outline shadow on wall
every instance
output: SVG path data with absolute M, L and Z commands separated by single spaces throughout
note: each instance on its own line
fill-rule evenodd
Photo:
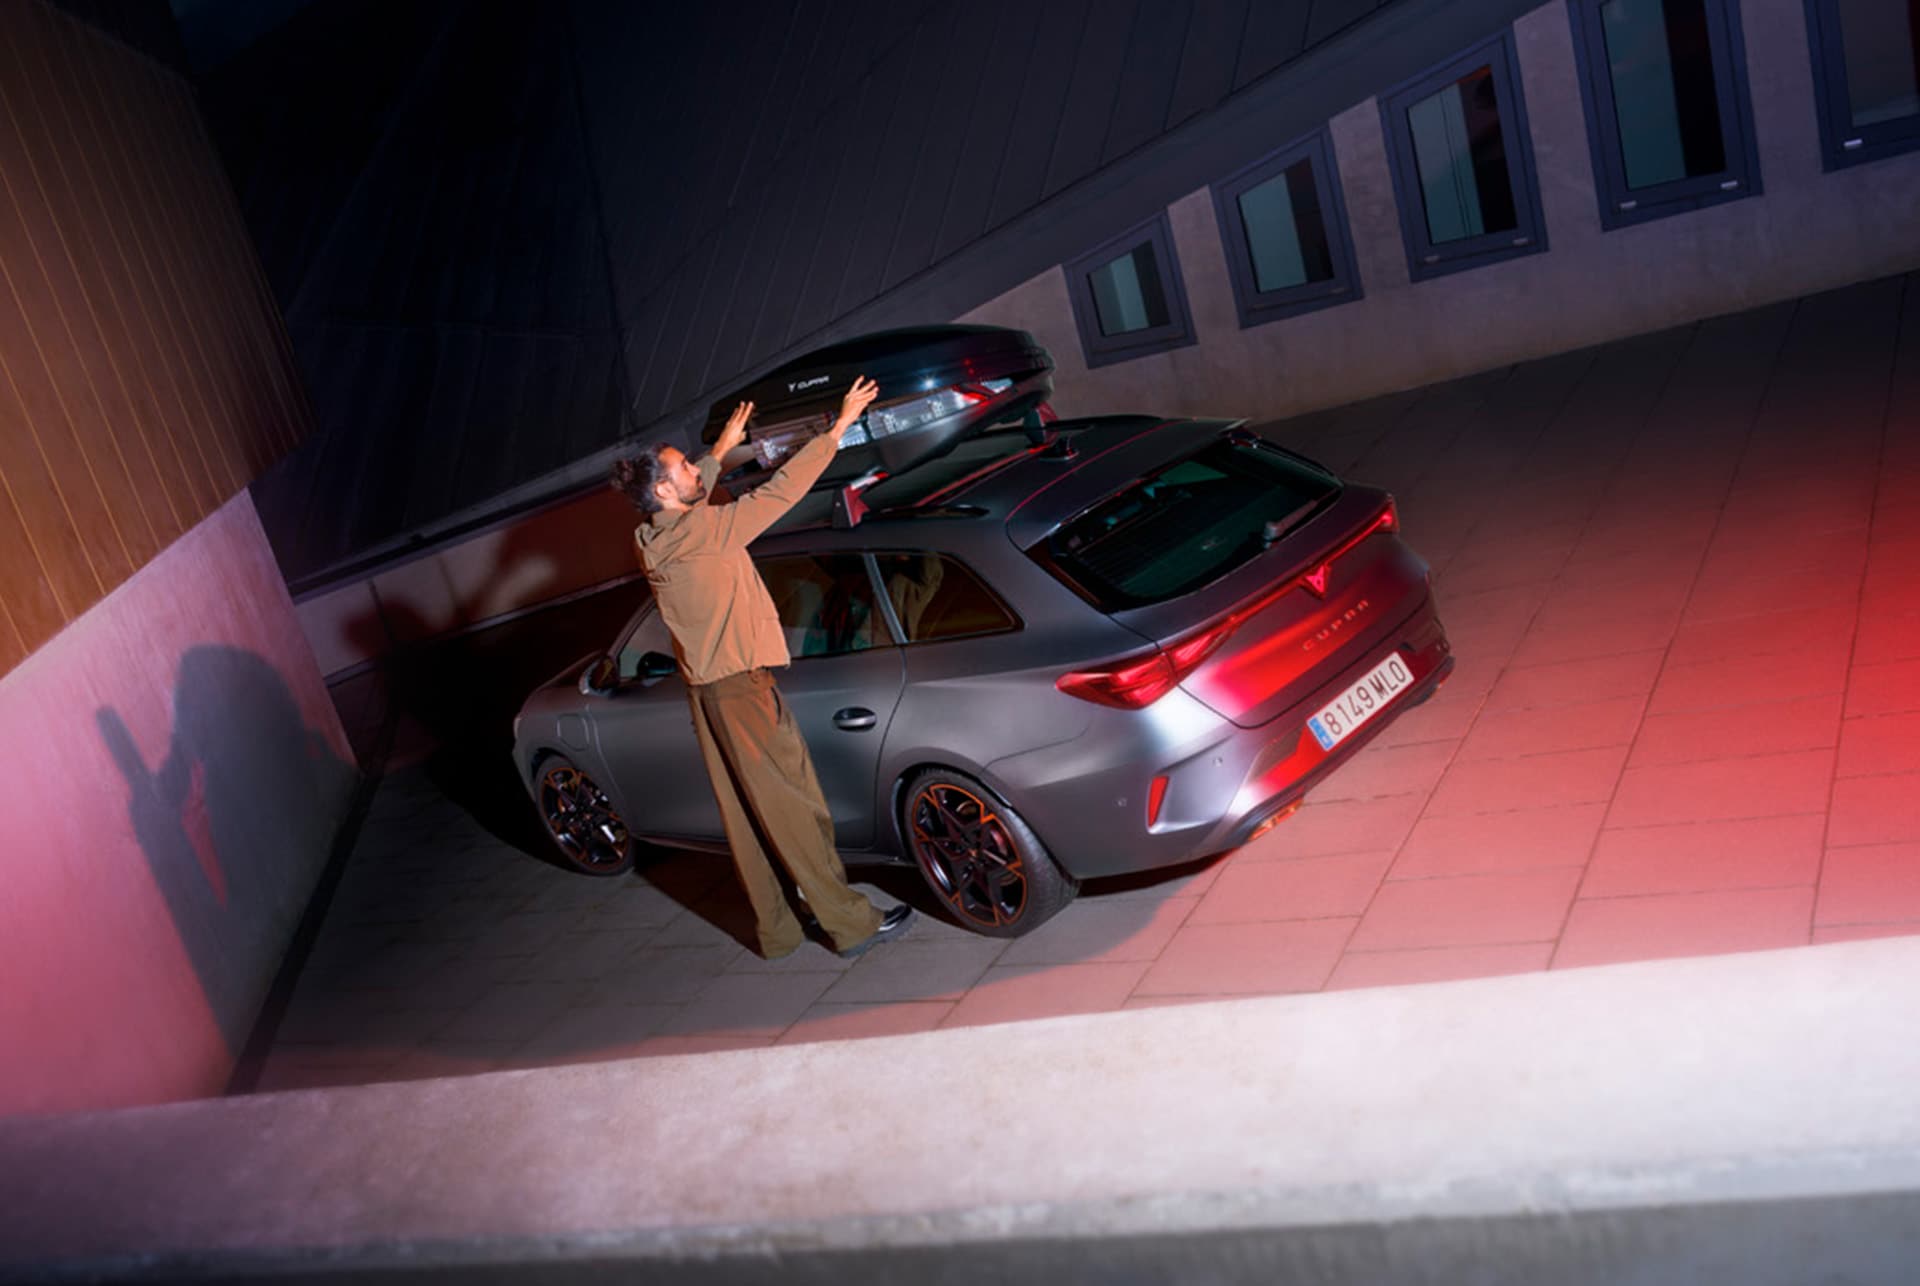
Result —
M 121 715 L 110 706 L 95 711 L 99 730 L 127 783 L 131 823 L 231 1054 L 240 1053 L 322 867 L 357 776 L 357 769 L 334 754 L 322 732 L 307 725 L 289 687 L 270 663 L 249 651 L 223 646 L 197 646 L 182 655 L 173 696 L 173 727 L 166 759 L 150 771 Z
M 512 719 L 532 687 L 583 656 L 606 649 L 619 629 L 649 592 L 644 580 L 636 579 L 566 601 L 542 606 L 498 624 L 450 636 L 405 596 L 378 596 L 376 610 L 362 613 L 344 626 L 350 643 L 360 654 L 375 657 L 395 731 L 390 753 L 370 771 L 423 762 L 433 783 L 492 835 L 529 855 L 554 862 L 511 758 Z M 454 621 L 470 622 L 485 611 L 493 585 L 527 576 L 530 568 L 545 569 L 544 585 L 556 583 L 551 532 L 516 529 L 494 548 L 492 568 L 464 597 L 448 583 Z M 630 528 L 620 536 L 622 552 L 634 572 Z M 583 563 L 607 557 L 597 548 L 580 553 Z

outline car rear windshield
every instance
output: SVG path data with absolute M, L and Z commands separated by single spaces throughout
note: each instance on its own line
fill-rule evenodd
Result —
M 1141 478 L 1063 525 L 1036 550 L 1042 563 L 1107 610 L 1148 605 L 1177 597 L 1206 585 L 1258 555 L 1275 538 L 1303 521 L 1339 490 L 1337 478 L 1273 448 L 1225 438 Z

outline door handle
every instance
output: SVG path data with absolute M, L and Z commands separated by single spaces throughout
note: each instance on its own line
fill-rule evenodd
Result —
M 859 707 L 848 707 L 837 711 L 833 717 L 833 722 L 836 727 L 848 731 L 860 731 L 870 729 L 876 725 L 877 717 L 873 711 Z

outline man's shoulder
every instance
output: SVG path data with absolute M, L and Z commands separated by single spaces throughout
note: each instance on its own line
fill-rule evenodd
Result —
M 644 523 L 637 528 L 635 534 L 636 543 L 643 561 L 652 564 L 662 563 L 702 553 L 712 543 L 714 535 L 723 518 L 710 506 L 702 504 L 680 513 L 672 522 L 664 524 Z

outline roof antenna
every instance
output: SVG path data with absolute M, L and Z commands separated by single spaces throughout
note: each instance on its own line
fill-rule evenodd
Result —
M 1077 457 L 1078 451 L 1071 438 L 1048 428 L 1040 405 L 1036 404 L 1026 409 L 1022 425 L 1031 444 L 1036 448 L 1046 446 L 1045 459 L 1071 460 Z

